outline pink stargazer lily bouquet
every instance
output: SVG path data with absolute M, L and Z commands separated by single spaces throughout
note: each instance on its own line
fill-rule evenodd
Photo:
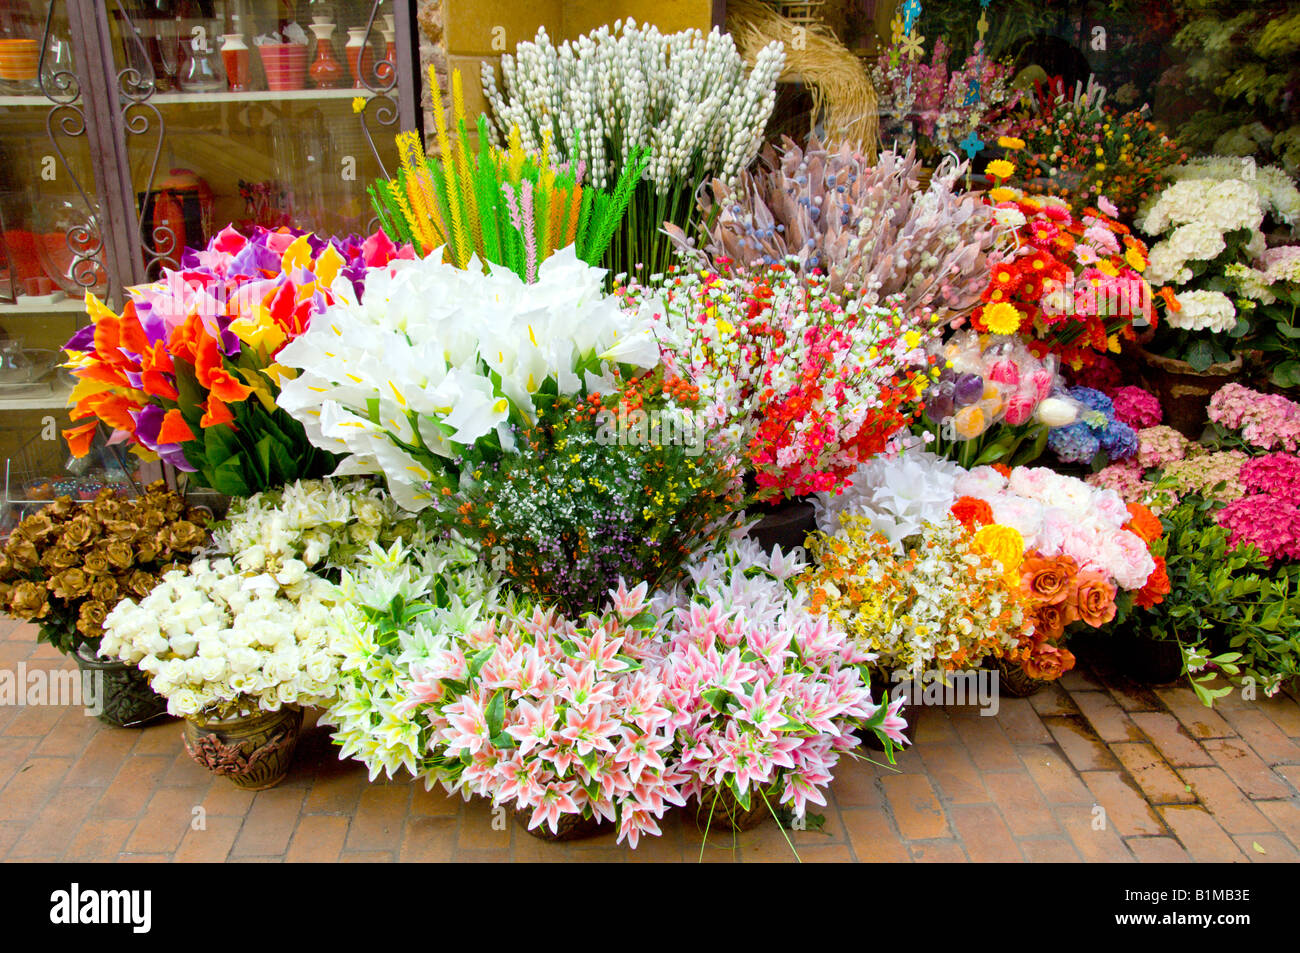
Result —
M 671 805 L 684 804 L 681 788 L 688 778 L 678 768 L 670 707 L 665 706 L 665 686 L 660 676 L 665 646 L 652 637 L 653 617 L 643 609 L 647 587 L 644 583 L 629 591 L 621 583 L 606 611 L 574 621 L 555 611 L 538 608 L 487 620 L 413 670 L 406 707 L 419 707 L 431 725 L 432 774 L 450 793 L 477 794 L 530 813 L 529 830 L 545 824 L 557 835 L 562 815 L 600 816 L 618 825 L 618 839 L 635 848 L 642 834 L 660 834 L 657 821 Z
M 777 804 L 787 804 L 796 817 L 804 816 L 809 803 L 825 805 L 824 790 L 840 757 L 858 747 L 857 729 L 873 730 L 892 757 L 892 744 L 905 744 L 902 699 L 881 706 L 872 702 L 866 666 L 873 656 L 859 649 L 847 635 L 807 608 L 805 594 L 791 581 L 806 567 L 802 555 L 764 552 L 754 541 L 742 537 L 692 567 L 692 591 L 657 596 L 671 642 L 663 673 L 672 720 L 681 749 L 680 770 L 688 776 L 682 792 L 708 812 L 725 789 L 744 812 L 757 797 L 775 814 Z

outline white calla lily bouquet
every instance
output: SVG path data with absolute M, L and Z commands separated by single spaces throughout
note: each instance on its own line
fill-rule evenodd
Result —
M 604 294 L 605 272 L 578 259 L 571 245 L 541 263 L 535 283 L 527 283 L 505 268 L 472 261 L 467 270 L 443 263 L 441 248 L 423 259 L 397 262 L 368 274 L 364 302 L 338 288 L 338 302 L 315 319 L 310 329 L 278 353 L 279 363 L 301 372 L 281 390 L 279 405 L 303 424 L 313 445 L 346 456 L 335 474 L 381 473 L 400 506 L 417 513 L 457 487 L 462 465 L 471 467 L 512 447 L 512 427 L 535 422 L 537 404 L 551 396 L 614 391 L 619 366 L 648 370 L 659 362 L 659 346 L 653 332 L 653 302 L 637 313 L 623 310 L 618 299 Z

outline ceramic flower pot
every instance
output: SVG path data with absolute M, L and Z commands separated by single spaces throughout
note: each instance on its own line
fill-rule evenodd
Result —
M 184 727 L 184 736 L 187 753 L 197 762 L 216 774 L 229 778 L 236 787 L 254 791 L 270 788 L 280 783 L 288 772 L 301 729 L 303 714 L 301 708 L 286 706 L 275 712 L 259 712 L 251 716 L 209 721 L 196 717 L 187 718 Z
M 553 833 L 548 823 L 544 822 L 533 829 L 528 828 L 533 813 L 531 809 L 515 809 L 514 814 L 516 823 L 530 835 L 542 840 L 552 842 L 562 842 L 589 838 L 601 834 L 613 827 L 606 819 L 599 815 L 588 818 L 574 814 L 562 814 L 557 823 L 557 831 Z
M 85 646 L 81 646 L 73 656 L 83 676 L 84 693 L 83 702 L 88 709 L 97 710 L 97 717 L 104 723 L 118 727 L 142 727 L 166 714 L 166 699 L 154 692 L 150 686 L 148 676 L 133 665 L 124 662 L 99 658 L 89 653 Z
M 289 91 L 303 89 L 307 69 L 308 49 L 305 44 L 283 43 L 257 46 L 262 62 L 267 81 L 267 88 L 271 91 Z
M 783 552 L 788 552 L 796 547 L 803 547 L 807 535 L 816 529 L 815 511 L 812 503 L 804 501 L 784 501 L 761 508 L 767 513 L 748 533 L 763 549 L 769 552 L 779 544 Z
M 698 799 L 689 803 L 686 809 L 693 817 L 695 824 L 702 831 L 740 832 L 752 829 L 773 817 L 773 807 L 769 807 L 770 794 L 766 802 L 756 790 L 750 789 L 750 808 L 744 809 L 728 787 L 706 789 Z
M 999 691 L 1011 697 L 1018 698 L 1028 697 L 1037 693 L 1047 686 L 1050 682 L 1040 679 L 1034 678 L 1026 673 L 1018 662 L 1010 662 L 1003 658 L 993 658 L 990 665 L 999 672 Z
M 1198 372 L 1187 362 L 1149 353 L 1139 348 L 1138 355 L 1142 364 L 1142 382 L 1160 401 L 1164 415 L 1164 423 L 1174 428 L 1192 440 L 1199 438 L 1207 423 L 1206 412 L 1210 398 L 1221 387 L 1236 380 L 1242 368 L 1242 357 L 1236 354 L 1229 363 L 1212 365 L 1203 372 Z

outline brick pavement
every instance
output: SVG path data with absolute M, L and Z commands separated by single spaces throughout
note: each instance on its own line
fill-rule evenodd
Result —
M 182 749 L 180 723 L 172 719 L 142 730 L 112 729 L 70 707 L 0 707 L 0 857 L 8 861 L 649 861 L 793 861 L 787 835 L 804 861 L 1059 861 L 1154 862 L 1180 861 L 1293 862 L 1300 860 L 1300 705 L 1294 695 L 1252 702 L 1229 696 L 1210 712 L 1184 686 L 1143 687 L 1098 667 L 1074 672 L 1031 699 L 1003 699 L 997 717 L 981 717 L 975 708 L 925 708 L 917 722 L 917 742 L 893 771 L 867 763 L 843 762 L 832 787 L 823 829 L 786 833 L 772 823 L 735 837 L 711 834 L 708 844 L 681 811 L 668 816 L 662 838 L 648 838 L 636 852 L 614 844 L 613 834 L 565 845 L 546 844 L 510 823 L 497 830 L 486 802 L 453 800 L 407 781 L 369 783 L 360 764 L 339 761 L 324 729 L 305 731 L 291 775 L 278 788 L 255 794 L 241 791 L 191 762 Z M 0 668 L 68 668 L 71 664 L 35 641 L 35 628 L 0 619 Z

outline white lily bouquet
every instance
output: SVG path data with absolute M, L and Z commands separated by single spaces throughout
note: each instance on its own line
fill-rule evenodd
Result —
M 397 504 L 416 513 L 457 488 L 463 464 L 471 469 L 513 447 L 512 427 L 535 423 L 537 408 L 555 397 L 616 390 L 619 367 L 652 368 L 660 359 L 649 306 L 636 314 L 623 310 L 618 299 L 603 293 L 605 272 L 578 259 L 571 245 L 542 262 L 535 283 L 527 283 L 506 268 L 471 261 L 465 270 L 443 263 L 441 248 L 420 260 L 396 262 L 368 274 L 364 302 L 339 287 L 338 301 L 315 319 L 309 329 L 279 352 L 278 363 L 301 372 L 282 388 L 277 403 L 302 424 L 313 445 L 345 456 L 335 474 L 382 473 Z

